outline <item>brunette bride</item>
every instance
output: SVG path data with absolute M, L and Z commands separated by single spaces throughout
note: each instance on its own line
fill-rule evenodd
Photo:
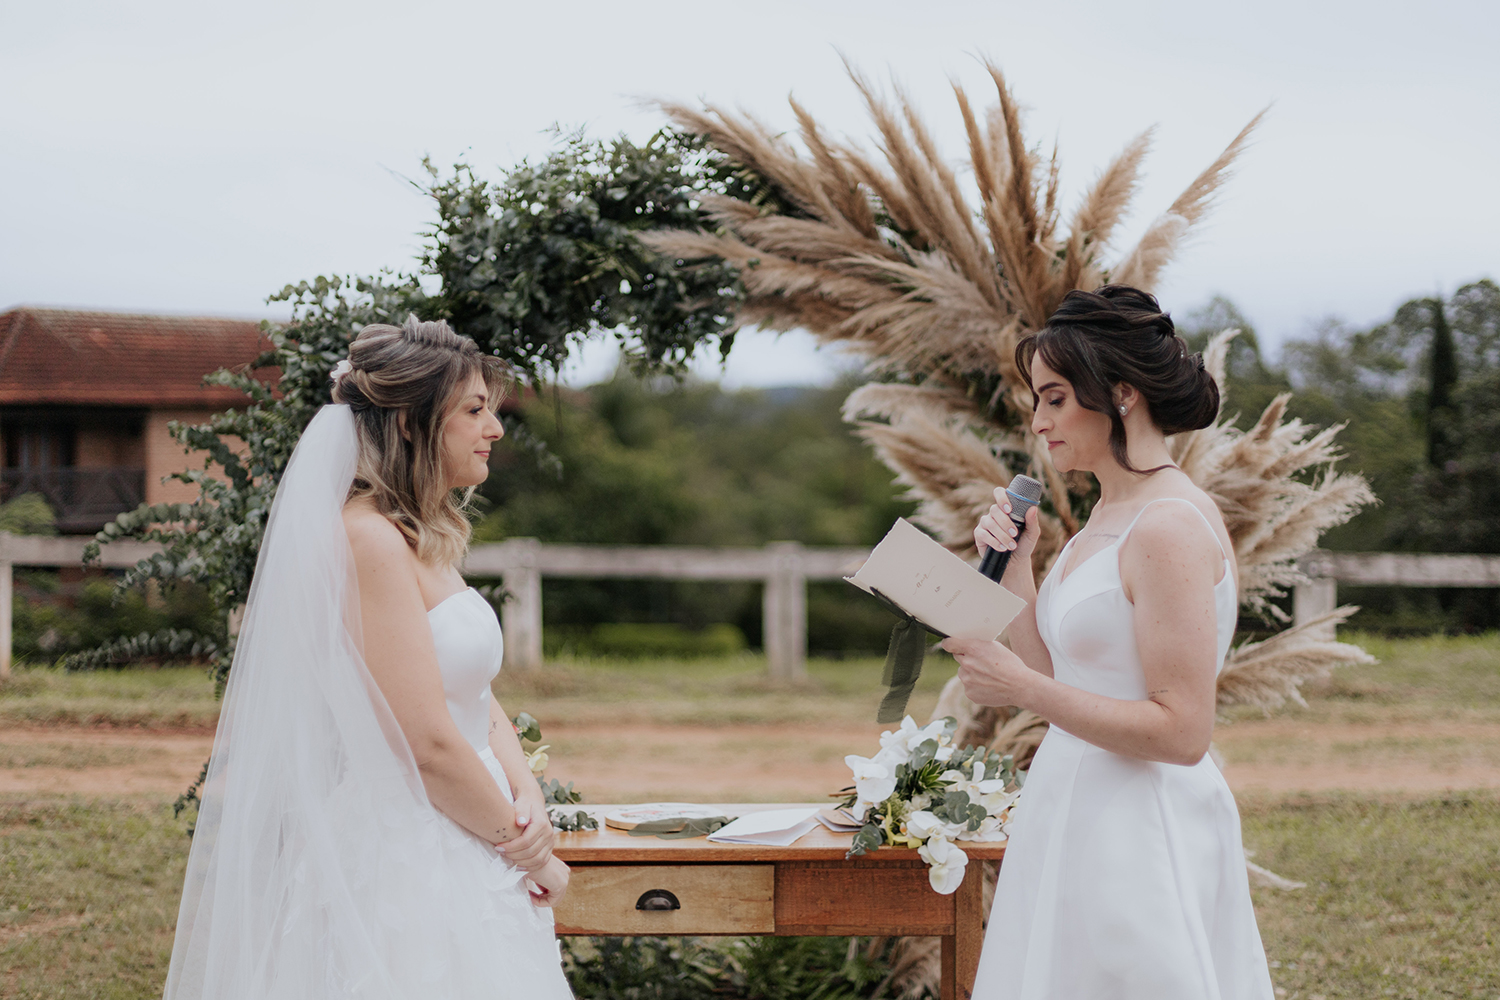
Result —
M 1272 987 L 1249 893 L 1236 803 L 1207 751 L 1215 716 L 1215 683 L 1236 626 L 1236 569 L 1233 548 L 1215 503 L 1172 463 L 1165 436 L 1210 424 L 1219 410 L 1218 388 L 1151 295 L 1122 285 L 1070 292 L 1043 330 L 1019 344 L 1015 358 L 1034 399 L 1033 431 L 1045 439 L 1057 470 L 1094 473 L 1101 492 L 1084 529 L 1067 543 L 1038 591 L 1029 559 L 1036 542 L 1035 510 L 1017 539 L 1006 503 L 983 516 L 974 536 L 981 547 L 1015 550 L 1002 583 L 1033 602 L 1009 626 L 1010 649 L 998 643 L 948 639 L 968 696 L 979 704 L 1029 708 L 1052 724 L 1032 763 L 1002 866 L 973 994 L 975 999 L 1272 1000 Z
M 373 325 L 363 328 L 335 372 L 334 399 L 308 425 L 285 471 L 272 506 L 226 692 L 189 862 L 165 997 L 178 998 L 501 998 L 561 1000 L 572 996 L 562 974 L 549 906 L 566 891 L 568 869 L 552 855 L 553 831 L 513 729 L 489 688 L 501 662 L 502 637 L 492 607 L 456 571 L 469 537 L 462 503 L 488 473 L 487 456 L 503 431 L 494 413 L 507 386 L 502 364 L 442 324 L 409 319 L 403 327 Z

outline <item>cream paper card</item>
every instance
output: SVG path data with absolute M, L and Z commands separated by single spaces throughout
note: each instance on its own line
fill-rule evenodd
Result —
M 809 807 L 764 811 L 748 813 L 707 836 L 708 841 L 718 843 L 745 844 L 768 846 L 788 846 L 817 826 L 818 807 Z
M 1024 601 L 987 577 L 904 519 L 899 518 L 860 569 L 846 581 L 868 592 L 879 593 L 933 630 L 955 637 L 994 640 L 1026 605 Z

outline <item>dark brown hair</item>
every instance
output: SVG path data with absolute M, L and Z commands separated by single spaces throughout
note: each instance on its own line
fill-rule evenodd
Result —
M 377 510 L 395 524 L 423 562 L 435 565 L 458 562 L 467 546 L 471 527 L 463 512 L 474 491 L 471 487 L 458 496 L 448 488 L 442 450 L 443 425 L 458 395 L 475 375 L 483 376 L 491 409 L 497 408 L 511 383 L 508 367 L 500 359 L 484 354 L 474 341 L 453 332 L 445 322 L 422 322 L 410 315 L 402 327 L 375 323 L 362 328 L 349 347 L 350 370 L 334 385 L 334 401 L 348 404 L 354 414 L 359 443 L 357 467 L 349 498 L 369 497 Z
M 1126 285 L 1107 285 L 1091 292 L 1076 290 L 1069 292 L 1042 330 L 1017 344 L 1015 362 L 1037 406 L 1029 365 L 1038 353 L 1046 365 L 1070 382 L 1080 406 L 1105 414 L 1111 419 L 1110 450 L 1117 462 L 1128 471 L 1137 472 L 1128 460 L 1125 428 L 1113 397 L 1114 386 L 1124 383 L 1139 391 L 1154 424 L 1166 435 L 1207 427 L 1218 415 L 1220 400 L 1218 385 L 1205 369 L 1202 354 L 1188 354 L 1186 342 L 1176 334 L 1174 324 L 1151 294 Z

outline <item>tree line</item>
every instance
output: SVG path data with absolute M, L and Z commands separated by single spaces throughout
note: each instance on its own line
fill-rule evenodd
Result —
M 1332 550 L 1500 553 L 1500 347 L 1500 286 L 1488 278 L 1465 284 L 1450 295 L 1413 298 L 1400 306 L 1389 319 L 1362 329 L 1331 318 L 1317 325 L 1310 335 L 1286 340 L 1273 359 L 1263 351 L 1253 323 L 1223 296 L 1186 315 L 1180 325 L 1190 341 L 1201 345 L 1211 333 L 1230 327 L 1242 329 L 1228 358 L 1225 412 L 1241 414 L 1242 426 L 1278 394 L 1292 392 L 1289 413 L 1315 426 L 1346 425 L 1338 438 L 1347 456 L 1345 464 L 1367 476 L 1380 503 L 1324 535 L 1321 545 Z M 1393 631 L 1475 630 L 1500 628 L 1500 596 L 1493 589 L 1404 591 L 1382 588 L 1349 588 L 1341 597 L 1366 609 L 1354 622 Z
M 650 250 L 639 237 L 666 228 L 715 227 L 701 200 L 715 193 L 778 211 L 785 193 L 695 136 L 667 129 L 641 144 L 562 136 L 552 154 L 485 179 L 463 163 L 446 174 L 430 166 L 425 187 L 436 214 L 411 272 L 300 281 L 270 298 L 291 305 L 292 322 L 266 329 L 275 346 L 245 371 L 218 371 L 208 380 L 241 389 L 251 402 L 201 425 L 176 427 L 177 439 L 218 466 L 188 470 L 179 477 L 202 491 L 195 503 L 155 505 L 124 515 L 99 534 L 101 545 L 125 536 L 161 543 L 162 553 L 123 575 L 120 587 L 198 588 L 216 612 L 196 625 L 118 639 L 72 657 L 74 666 L 96 666 L 193 649 L 227 672 L 234 643 L 224 623 L 248 593 L 261 533 L 279 477 L 304 425 L 329 397 L 328 372 L 346 353 L 349 338 L 366 323 L 440 318 L 516 368 L 538 399 L 510 428 L 514 462 L 492 488 L 495 520 L 483 530 L 561 539 L 585 531 L 564 511 L 588 511 L 597 521 L 588 540 L 873 541 L 901 506 L 884 471 L 837 421 L 834 390 L 780 410 L 704 387 L 651 381 L 680 376 L 695 350 L 732 350 L 733 311 L 746 295 L 736 268 L 722 261 L 670 259 Z M 1485 280 L 1442 300 L 1416 299 L 1374 330 L 1354 331 L 1335 324 L 1267 359 L 1247 322 L 1230 360 L 1229 406 L 1250 415 L 1275 392 L 1292 389 L 1294 411 L 1312 423 L 1350 422 L 1344 436 L 1351 466 L 1368 471 L 1384 504 L 1327 537 L 1327 545 L 1372 548 L 1495 551 L 1496 441 L 1496 285 Z M 572 406 L 546 390 L 561 364 L 586 338 L 614 338 L 638 384 L 622 376 Z M 1432 595 L 1416 617 L 1444 628 L 1494 627 L 1494 595 Z M 1184 325 L 1200 334 L 1240 318 L 1221 300 Z M 640 612 L 704 620 L 708 609 L 662 599 Z M 753 633 L 748 601 L 724 597 L 720 620 L 740 620 Z M 784 448 L 768 452 L 756 426 L 782 428 Z M 280 374 L 273 389 L 254 376 L 269 368 Z M 828 486 L 838 475 L 854 475 L 853 485 Z M 627 488 L 604 490 L 607 474 Z

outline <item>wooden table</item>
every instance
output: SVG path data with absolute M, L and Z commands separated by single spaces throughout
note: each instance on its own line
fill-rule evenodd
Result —
M 1005 844 L 962 843 L 971 862 L 959 890 L 944 896 L 931 890 L 925 864 L 914 849 L 885 847 L 857 858 L 845 859 L 853 835 L 832 833 L 821 825 L 788 847 L 717 844 L 702 838 L 671 840 L 630 835 L 603 826 L 603 815 L 617 806 L 603 805 L 585 807 L 601 823 L 600 831 L 559 834 L 555 854 L 572 868 L 571 887 L 556 912 L 557 932 L 564 935 L 626 935 L 941 936 L 941 997 L 945 1000 L 970 1000 L 982 939 L 982 861 L 1002 859 Z M 767 809 L 793 808 L 786 804 L 728 804 L 711 806 L 729 817 Z

